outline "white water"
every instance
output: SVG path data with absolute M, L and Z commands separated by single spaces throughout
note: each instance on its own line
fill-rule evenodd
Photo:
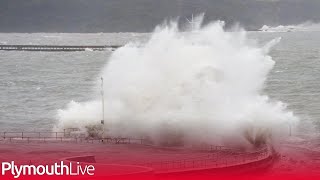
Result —
M 297 123 L 298 119 L 290 112 L 286 110 L 286 104 L 270 99 L 263 91 L 264 85 L 269 72 L 273 67 L 275 63 L 268 54 L 270 48 L 281 39 L 274 40 L 263 47 L 258 47 L 253 41 L 248 39 L 245 32 L 241 30 L 230 32 L 225 31 L 223 22 L 217 21 L 202 28 L 198 27 L 190 32 L 180 32 L 175 23 L 159 27 L 155 31 L 147 43 L 131 43 L 119 49 L 113 53 L 108 62 L 102 69 L 101 75 L 105 81 L 104 87 L 105 99 L 105 128 L 108 134 L 115 136 L 147 136 L 155 142 L 161 144 L 181 142 L 185 144 L 197 144 L 201 143 L 216 144 L 227 144 L 248 145 L 261 139 L 261 134 L 264 138 L 273 136 L 282 137 L 288 134 L 288 127 Z M 60 129 L 72 127 L 77 127 L 85 131 L 85 126 L 99 125 L 101 118 L 101 102 L 99 93 L 95 92 L 97 97 L 89 102 L 71 102 L 66 109 L 58 111 L 58 122 L 56 128 Z M 96 81 L 98 87 L 100 82 Z
M 258 30 L 265 32 L 294 32 L 301 31 L 305 32 L 316 31 L 320 31 L 320 24 L 318 23 L 309 22 L 305 22 L 305 23 L 294 25 L 281 25 L 273 27 L 271 26 L 265 25 L 261 28 Z

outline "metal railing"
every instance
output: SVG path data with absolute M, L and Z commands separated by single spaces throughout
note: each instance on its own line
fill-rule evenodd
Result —
M 197 169 L 220 168 L 247 164 L 261 160 L 265 159 L 271 156 L 270 150 L 267 148 L 251 153 L 243 153 L 235 155 L 231 153 L 227 153 L 223 151 L 215 154 L 211 154 L 206 156 L 186 159 L 156 162 L 144 163 L 136 163 L 135 165 L 145 166 L 153 168 L 156 172 L 161 173 L 172 171 L 182 171 L 190 169 Z
M 252 162 L 256 162 L 260 160 L 266 159 L 272 155 L 271 150 L 267 147 L 255 152 L 245 153 L 241 152 L 236 149 L 231 149 L 224 146 L 220 146 L 210 145 L 208 146 L 199 148 L 191 148 L 191 150 L 196 150 L 205 151 L 208 155 L 197 157 L 185 159 L 174 160 L 155 162 L 144 162 L 134 163 L 134 165 L 144 166 L 152 168 L 159 173 L 173 171 L 182 171 L 190 169 L 220 168 L 232 166 L 248 164 Z M 29 143 L 34 142 L 62 142 L 85 143 L 103 143 L 126 144 L 135 144 L 150 145 L 149 140 L 142 138 L 112 137 L 98 138 L 91 138 L 83 136 L 72 136 L 72 132 L 77 131 L 77 129 L 66 129 L 62 132 L 0 132 L 0 140 L 11 143 L 18 142 L 25 142 Z
M 81 134 L 73 135 L 72 132 L 75 132 L 79 129 L 66 129 L 62 132 L 24 132 L 26 131 L 20 132 L 9 131 L 5 132 L 0 132 L 0 140 L 7 142 L 25 142 L 29 143 L 34 142 L 65 142 L 86 143 L 104 143 L 125 144 L 147 144 L 145 139 L 141 138 L 137 138 L 117 137 L 103 137 L 105 138 L 99 137 L 94 138 L 90 137 L 87 137 L 83 134 Z

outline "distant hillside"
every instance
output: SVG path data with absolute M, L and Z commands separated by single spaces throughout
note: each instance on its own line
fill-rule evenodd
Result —
M 152 31 L 156 25 L 163 22 L 164 18 L 182 16 L 182 20 L 194 13 L 206 12 L 206 21 L 219 19 L 224 20 L 229 24 L 239 22 L 248 29 L 256 29 L 265 24 L 272 25 L 300 23 L 309 20 L 320 21 L 320 0 L 218 0 L 0 0 L 0 32 L 120 32 L 143 32 Z

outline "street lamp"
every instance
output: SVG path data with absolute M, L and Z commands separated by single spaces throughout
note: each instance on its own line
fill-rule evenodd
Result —
M 104 84 L 104 80 L 102 76 L 101 78 L 101 96 L 102 100 L 101 98 L 102 102 L 101 100 L 102 104 L 102 118 L 101 123 L 103 126 L 105 122 L 104 121 L 104 113 L 105 115 L 104 110 L 104 88 L 103 90 Z

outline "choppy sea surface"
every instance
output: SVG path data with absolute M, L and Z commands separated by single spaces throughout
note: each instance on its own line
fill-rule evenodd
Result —
M 0 51 L 0 131 L 29 131 L 50 130 L 55 125 L 57 110 L 62 109 L 72 100 L 82 102 L 90 100 L 93 95 L 93 90 L 99 78 L 99 74 L 103 66 L 107 63 L 112 51 L 60 52 L 30 52 Z M 301 120 L 298 128 L 292 133 L 305 140 L 304 143 L 310 146 L 318 146 L 316 137 L 320 129 L 320 38 L 320 32 L 301 32 L 279 33 L 249 32 L 248 36 L 262 44 L 277 37 L 282 37 L 281 42 L 273 48 L 270 54 L 277 63 L 268 78 L 264 92 L 272 98 L 286 102 L 288 106 Z M 15 44 L 70 45 L 123 45 L 129 42 L 135 42 L 147 40 L 150 34 L 123 33 L 79 34 L 49 34 L 37 33 L 35 34 L 0 34 L 0 44 Z

